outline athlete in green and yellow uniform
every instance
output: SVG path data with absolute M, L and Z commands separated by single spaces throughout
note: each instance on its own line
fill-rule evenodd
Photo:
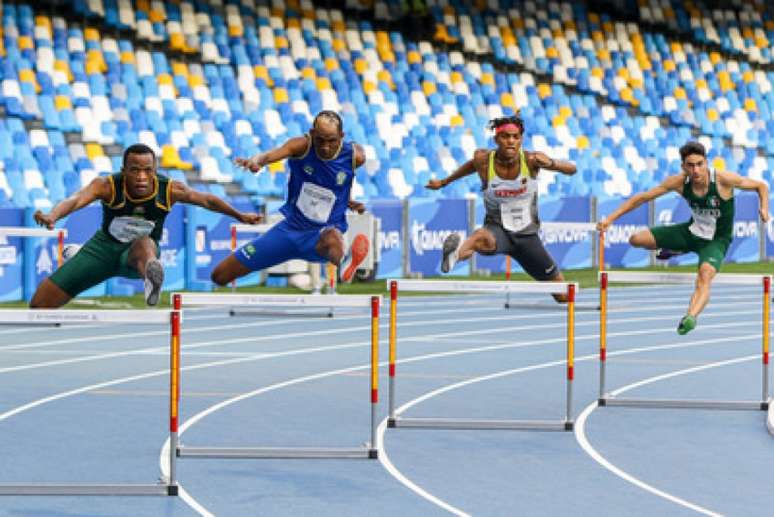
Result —
M 102 203 L 102 223 L 100 228 L 79 251 L 39 285 L 30 302 L 30 308 L 53 308 L 62 306 L 80 293 L 110 278 L 117 276 L 145 279 L 145 295 L 148 305 L 157 305 L 164 275 L 163 268 L 158 259 L 164 220 L 176 202 L 190 203 L 231 216 L 243 223 L 254 224 L 260 220 L 260 216 L 253 213 L 241 213 L 216 196 L 195 191 L 181 183 L 156 174 L 156 158 L 151 148 L 136 143 L 125 150 L 121 172 L 110 176 L 96 178 L 86 187 L 59 203 L 47 214 L 35 212 L 36 223 L 52 229 L 57 220 L 100 199 Z
M 682 318 L 678 327 L 678 333 L 684 334 L 695 328 L 697 316 L 707 304 L 712 280 L 720 268 L 733 236 L 734 208 L 734 188 L 758 191 L 761 219 L 765 222 L 769 220 L 768 205 L 768 188 L 765 183 L 741 176 L 735 173 L 709 170 L 703 145 L 697 142 L 689 142 L 679 149 L 682 161 L 682 172 L 667 178 L 658 186 L 646 192 L 632 196 L 607 217 L 598 223 L 598 229 L 603 232 L 619 217 L 641 205 L 670 192 L 677 192 L 688 202 L 693 215 L 688 222 L 669 226 L 657 226 L 634 234 L 629 241 L 632 246 L 650 249 L 665 248 L 679 252 L 696 252 L 699 260 L 696 288 L 691 298 L 686 315 Z

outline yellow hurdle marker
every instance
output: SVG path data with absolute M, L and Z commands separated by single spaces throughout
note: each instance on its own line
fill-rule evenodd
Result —
M 149 324 L 168 325 L 170 329 L 171 356 L 170 363 L 170 439 L 173 444 L 177 442 L 177 413 L 178 407 L 176 401 L 179 391 L 179 347 L 181 315 L 179 310 L 80 310 L 58 309 L 1 309 L 0 314 L 0 323 L 9 324 L 34 324 L 38 325 L 63 324 L 69 325 L 74 324 Z M 161 480 L 157 483 L 140 484 L 132 483 L 0 483 L 0 496 L 36 495 L 131 496 L 178 496 L 178 486 L 176 476 L 176 455 L 172 447 L 169 456 L 169 477 Z
M 400 280 L 388 280 L 390 291 L 389 358 L 389 380 L 388 427 L 448 429 L 496 429 L 519 430 L 568 431 L 573 430 L 572 403 L 574 372 L 574 346 L 575 300 L 578 287 L 577 283 L 557 282 L 458 281 L 402 279 Z M 490 419 L 398 417 L 395 410 L 395 389 L 397 345 L 397 306 L 399 289 L 417 292 L 477 293 L 507 293 L 514 292 L 525 293 L 566 294 L 568 301 L 566 308 L 567 312 L 566 383 L 566 407 L 564 420 L 500 420 Z
M 721 400 L 666 399 L 630 398 L 614 397 L 606 393 L 607 331 L 607 302 L 608 282 L 665 284 L 693 284 L 697 276 L 693 273 L 661 273 L 626 271 L 603 271 L 599 273 L 600 293 L 599 373 L 599 406 L 696 409 L 739 410 L 768 410 L 770 405 L 769 390 L 769 327 L 771 275 L 724 273 L 718 273 L 713 280 L 713 285 L 723 284 L 730 285 L 763 285 L 762 333 L 762 391 L 760 400 L 750 401 Z
M 207 446 L 183 446 L 178 444 L 176 433 L 170 447 L 176 452 L 177 457 L 216 458 L 285 459 L 375 459 L 379 456 L 376 444 L 376 430 L 378 395 L 378 355 L 379 321 L 381 296 L 353 295 L 332 295 L 328 296 L 308 295 L 205 293 L 177 293 L 172 296 L 176 307 L 211 306 L 231 307 L 240 305 L 255 306 L 279 306 L 294 305 L 308 307 L 324 307 L 331 306 L 370 309 L 371 319 L 371 343 L 369 387 L 370 396 L 369 400 L 371 416 L 370 442 L 366 442 L 365 446 L 348 448 L 282 447 L 229 447 Z M 176 411 L 179 407 L 179 359 L 176 364 L 177 372 L 174 377 L 177 387 L 178 395 Z

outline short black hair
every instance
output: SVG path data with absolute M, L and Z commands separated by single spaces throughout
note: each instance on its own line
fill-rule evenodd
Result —
M 341 131 L 343 130 L 343 123 L 341 118 L 339 114 L 334 111 L 330 110 L 321 110 L 315 117 L 312 124 L 312 128 L 316 128 L 318 120 L 323 119 L 331 120 L 336 123 L 338 130 Z
M 124 152 L 122 166 L 123 168 L 126 164 L 127 159 L 130 154 L 137 154 L 141 155 L 146 154 L 152 154 L 155 163 L 156 157 L 155 152 L 148 146 L 144 144 L 138 143 L 130 146 L 126 148 Z
M 696 154 L 700 155 L 706 158 L 706 150 L 704 146 L 700 143 L 696 141 L 689 141 L 679 149 L 680 156 L 683 163 L 689 155 Z
M 491 130 L 495 130 L 499 127 L 508 124 L 513 124 L 517 126 L 522 134 L 524 133 L 524 124 L 522 119 L 517 115 L 513 115 L 511 116 L 495 118 L 489 121 L 487 127 Z

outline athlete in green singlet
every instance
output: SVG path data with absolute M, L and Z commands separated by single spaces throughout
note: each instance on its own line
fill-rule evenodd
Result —
M 730 172 L 711 171 L 708 167 L 704 146 L 697 142 L 689 142 L 680 148 L 682 163 L 682 173 L 668 177 L 658 186 L 646 192 L 634 195 L 622 204 L 606 218 L 598 223 L 598 229 L 603 232 L 619 217 L 643 204 L 670 192 L 677 192 L 688 202 L 693 216 L 688 222 L 669 226 L 659 226 L 644 230 L 632 235 L 629 242 L 633 246 L 652 250 L 661 248 L 682 252 L 696 252 L 699 258 L 696 286 L 686 314 L 679 323 L 678 334 L 685 334 L 696 327 L 696 319 L 709 301 L 710 286 L 713 278 L 719 270 L 733 237 L 734 209 L 734 188 L 757 191 L 760 205 L 759 210 L 761 219 L 765 222 L 769 219 L 768 187 L 765 183 Z
M 191 189 L 184 184 L 156 174 L 156 155 L 151 148 L 142 144 L 135 144 L 125 149 L 121 172 L 110 176 L 95 178 L 90 184 L 58 204 L 47 215 L 37 211 L 34 216 L 38 224 L 53 229 L 57 220 L 98 200 L 102 202 L 102 226 L 79 251 L 39 285 L 30 302 L 30 308 L 54 308 L 62 306 L 80 293 L 112 277 L 143 278 L 145 282 L 145 298 L 148 305 L 157 305 L 165 273 L 159 258 L 159 240 L 162 236 L 164 220 L 176 202 L 190 203 L 230 216 L 243 223 L 254 224 L 260 221 L 261 215 L 240 212 L 213 194 L 203 193 Z

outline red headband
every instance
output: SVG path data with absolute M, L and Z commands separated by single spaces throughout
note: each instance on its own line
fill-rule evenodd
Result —
M 513 131 L 520 130 L 519 126 L 513 123 L 507 123 L 509 124 L 504 124 L 495 128 L 495 134 L 498 134 L 504 131 Z

